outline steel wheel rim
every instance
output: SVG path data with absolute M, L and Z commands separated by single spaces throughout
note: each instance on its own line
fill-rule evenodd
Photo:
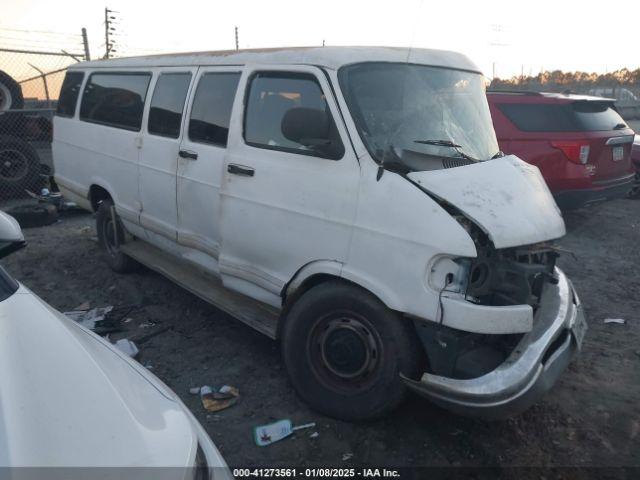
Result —
M 0 151 L 0 178 L 9 181 L 15 181 L 23 179 L 26 175 L 28 171 L 28 167 L 29 163 L 27 157 L 20 151 L 16 149 L 4 149 Z
M 318 319 L 312 328 L 307 349 L 310 365 L 315 375 L 321 383 L 333 390 L 337 390 L 347 394 L 356 394 L 368 388 L 375 380 L 375 374 L 382 364 L 382 343 L 379 335 L 373 326 L 367 319 L 352 311 L 333 312 Z

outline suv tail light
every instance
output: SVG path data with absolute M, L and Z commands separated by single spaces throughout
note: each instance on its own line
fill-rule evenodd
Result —
M 589 156 L 590 145 L 579 142 L 556 141 L 552 141 L 551 144 L 553 147 L 561 150 L 567 158 L 570 161 L 577 164 L 586 164 Z

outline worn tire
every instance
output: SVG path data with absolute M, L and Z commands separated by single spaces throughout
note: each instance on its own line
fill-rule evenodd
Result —
M 324 414 L 344 420 L 357 421 L 380 417 L 397 407 L 406 396 L 406 388 L 400 377 L 401 373 L 410 378 L 417 378 L 421 372 L 424 357 L 417 337 L 410 322 L 388 308 L 370 293 L 354 285 L 335 280 L 314 287 L 299 298 L 287 315 L 282 333 L 281 346 L 286 368 L 296 391 L 312 408 Z
M 56 222 L 58 218 L 58 213 L 57 209 L 54 205 L 46 204 L 38 204 L 34 205 L 22 205 L 10 208 L 5 212 L 14 217 L 22 229 L 46 226 Z
M 113 230 L 113 219 L 111 211 L 113 204 L 112 200 L 106 199 L 101 202 L 97 211 L 96 220 L 97 234 L 100 246 L 103 248 L 106 254 L 107 262 L 112 270 L 119 273 L 126 273 L 135 271 L 140 265 L 133 259 L 120 251 L 115 245 L 115 236 Z M 115 218 L 117 237 L 119 246 L 125 242 L 124 228 L 119 218 L 116 213 Z
M 5 72 L 0 70 L 0 111 L 12 109 L 21 109 L 24 105 L 24 100 L 21 87 L 12 77 Z
M 0 193 L 3 197 L 20 196 L 24 195 L 24 189 L 37 190 L 42 182 L 40 175 L 40 159 L 35 149 L 28 143 L 12 135 L 0 135 Z

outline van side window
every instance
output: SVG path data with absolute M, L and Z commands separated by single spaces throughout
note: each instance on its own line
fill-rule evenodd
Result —
M 318 82 L 314 75 L 289 72 L 260 72 L 252 78 L 247 96 L 245 116 L 244 137 L 247 144 L 257 147 L 333 159 L 339 159 L 344 155 L 344 149 L 324 95 Z
M 139 131 L 141 127 L 144 105 L 151 74 L 147 73 L 130 73 L 91 73 L 84 90 L 80 111 L 80 119 L 88 122 L 97 123 L 134 131 Z
M 65 76 L 60 93 L 57 106 L 56 115 L 64 117 L 74 117 L 77 102 L 84 77 L 84 73 L 80 72 L 68 71 Z
M 200 78 L 193 102 L 188 131 L 189 139 L 195 142 L 207 143 L 226 147 L 228 136 L 231 112 L 240 76 L 240 73 L 221 72 L 219 73 L 206 73 Z
M 150 106 L 148 125 L 148 131 L 152 134 L 173 138 L 179 137 L 184 105 L 191 79 L 191 73 L 166 73 L 160 75 L 156 83 Z

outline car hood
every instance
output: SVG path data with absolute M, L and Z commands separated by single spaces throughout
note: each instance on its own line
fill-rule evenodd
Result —
M 515 156 L 510 155 L 497 159 L 451 169 L 416 172 L 410 172 L 407 176 L 433 195 L 455 206 L 480 227 L 489 237 L 496 248 L 504 248 L 525 245 L 558 238 L 566 233 L 562 216 L 548 188 L 537 167 L 526 163 Z
M 54 310 L 22 285 L 18 291 L 0 304 L 0 466 L 191 466 L 199 443 L 190 420 L 171 391 L 160 382 L 144 377 L 136 368 L 145 368 L 127 358 L 100 338 Z

